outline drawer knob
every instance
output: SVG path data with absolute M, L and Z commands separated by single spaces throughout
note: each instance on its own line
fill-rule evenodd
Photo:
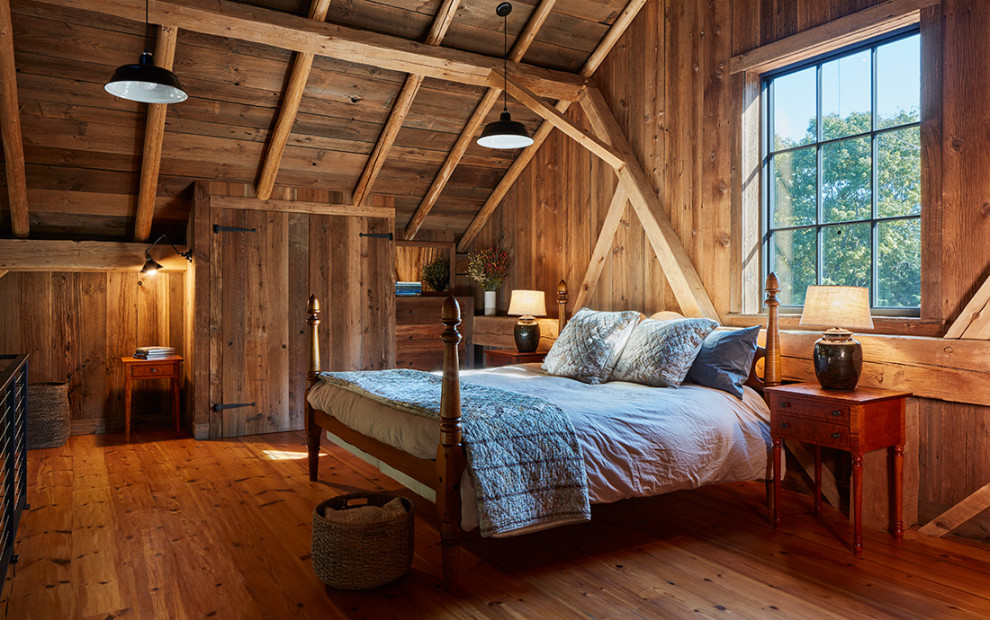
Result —
M 839 410 L 833 410 L 829 413 L 834 417 L 838 417 L 842 415 L 842 412 Z
M 786 408 L 790 407 L 791 403 L 788 401 L 783 401 L 780 403 L 780 407 L 782 408 Z
M 153 373 L 157 373 L 158 368 L 151 368 L 151 372 Z
M 831 436 L 832 436 L 833 439 L 840 439 L 842 435 L 842 433 L 840 432 L 833 432 Z
M 790 427 L 790 423 L 786 422 L 784 422 L 781 424 L 781 428 L 786 429 Z

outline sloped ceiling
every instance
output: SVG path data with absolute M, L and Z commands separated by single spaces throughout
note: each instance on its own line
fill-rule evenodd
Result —
M 111 97 L 102 87 L 117 65 L 135 62 L 144 45 L 145 23 L 98 11 L 100 3 L 90 0 L 77 3 L 9 0 L 32 238 L 132 239 L 148 106 Z M 286 86 L 294 52 L 276 47 L 179 29 L 173 68 L 191 97 L 167 110 L 152 230 L 181 235 L 188 213 L 190 183 L 198 179 L 255 185 Z M 325 191 L 328 200 L 348 203 L 406 78 L 404 73 L 317 55 L 274 184 Z M 370 194 L 394 199 L 397 231 L 406 227 L 487 88 L 425 78 Z M 582 67 L 625 7 L 626 0 L 563 0 L 556 2 L 521 62 L 573 73 Z M 518 153 L 512 151 L 494 151 L 471 144 L 422 226 L 462 234 Z M 442 0 L 331 0 L 326 22 L 423 42 L 442 4 Z M 502 20 L 495 15 L 496 0 L 461 0 L 440 46 L 500 58 L 502 54 Z M 515 1 L 508 22 L 508 44 L 510 48 L 539 4 L 537 0 Z M 239 3 L 303 17 L 311 10 L 309 0 L 255 0 Z M 510 98 L 511 114 L 534 132 L 541 119 Z M 6 185 L 0 199 L 0 235 L 12 235 Z M 495 120 L 502 107 L 498 103 L 486 120 Z M 157 30 L 152 19 L 152 48 Z

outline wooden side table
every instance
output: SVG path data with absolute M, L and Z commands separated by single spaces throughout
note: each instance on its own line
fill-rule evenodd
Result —
M 516 349 L 493 349 L 485 351 L 486 361 L 486 367 L 497 367 L 507 365 L 534 362 L 542 362 L 548 351 L 539 351 L 527 353 L 520 352 Z
M 121 360 L 124 366 L 124 395 L 126 440 L 130 441 L 131 415 L 131 388 L 132 380 L 139 379 L 170 379 L 171 389 L 172 410 L 174 419 L 175 431 L 178 435 L 180 427 L 180 395 L 179 391 L 180 379 L 179 369 L 183 358 L 177 354 L 166 358 L 146 359 L 131 357 L 122 357 Z
M 864 453 L 883 448 L 892 449 L 893 467 L 892 534 L 898 542 L 902 539 L 903 449 L 905 439 L 904 422 L 905 402 L 910 393 L 883 389 L 862 387 L 849 391 L 825 390 L 815 384 L 801 383 L 764 388 L 771 412 L 771 432 L 773 451 L 773 522 L 776 529 L 780 527 L 779 497 L 782 441 L 787 438 L 815 445 L 815 513 L 821 513 L 821 447 L 830 447 L 850 452 L 852 456 L 852 480 L 854 508 L 854 532 L 853 549 L 856 557 L 862 557 L 862 470 Z

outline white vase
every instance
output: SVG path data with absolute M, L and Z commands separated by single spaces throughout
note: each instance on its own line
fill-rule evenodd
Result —
M 496 314 L 496 291 L 486 291 L 484 293 L 484 314 L 487 316 L 491 316 Z

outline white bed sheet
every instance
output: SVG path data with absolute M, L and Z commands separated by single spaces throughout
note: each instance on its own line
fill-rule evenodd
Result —
M 490 369 L 461 372 L 461 382 L 482 384 L 540 397 L 560 407 L 572 420 L 583 454 L 588 478 L 589 498 L 592 503 L 607 503 L 631 497 L 649 496 L 723 482 L 766 478 L 770 440 L 768 407 L 759 394 L 747 386 L 742 400 L 722 391 L 686 383 L 679 388 L 658 388 L 623 382 L 590 385 L 566 378 L 546 375 L 537 364 L 523 364 Z M 308 394 L 310 405 L 329 413 L 354 430 L 422 458 L 435 459 L 438 440 L 438 422 L 400 411 L 329 384 L 319 382 Z M 462 487 L 463 525 L 467 530 L 476 525 L 476 508 L 469 479 Z

